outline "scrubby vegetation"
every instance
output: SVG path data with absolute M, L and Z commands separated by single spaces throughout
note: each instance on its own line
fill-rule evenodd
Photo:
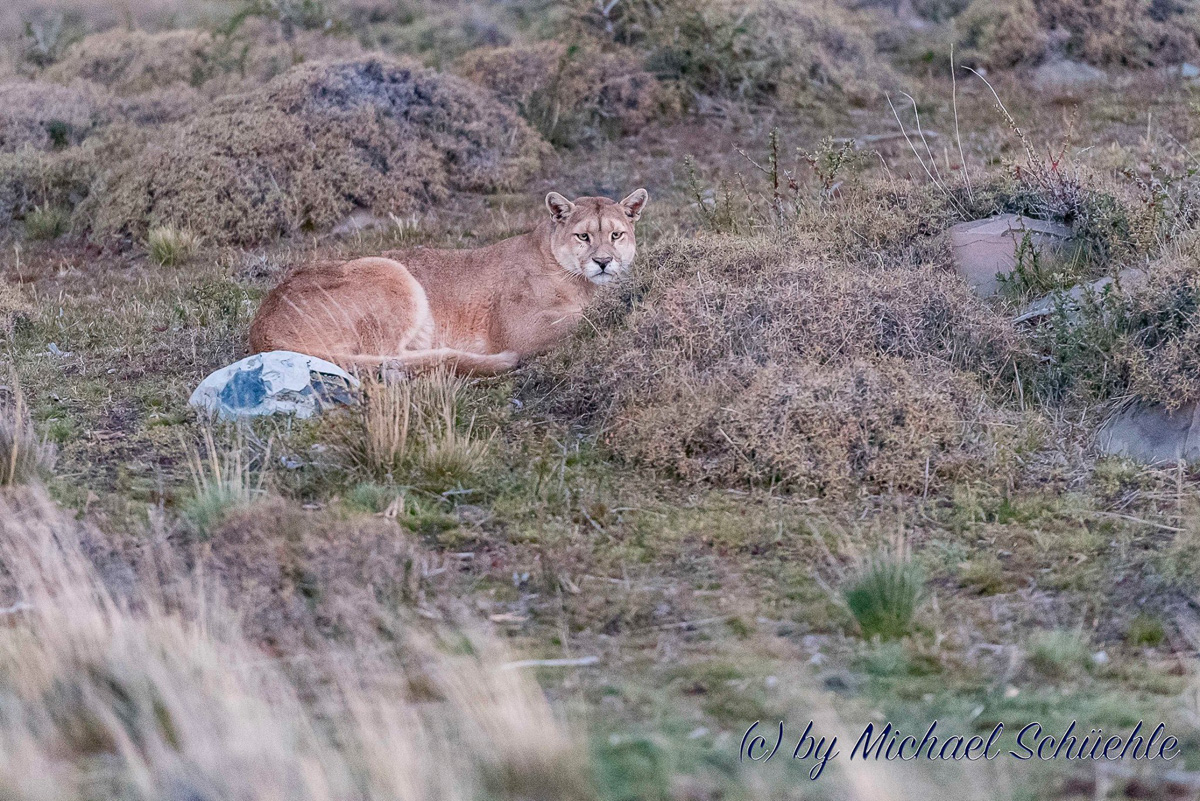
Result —
M 144 0 L 122 17 L 88 2 L 48 10 L 26 0 L 0 12 L 0 766 L 0 794 L 15 798 L 678 799 L 1194 797 L 1199 734 L 1193 712 L 1200 493 L 1192 464 L 1147 465 L 1100 454 L 1095 433 L 1116 409 L 1161 407 L 1189 426 L 1200 398 L 1200 255 L 1197 234 L 1196 16 L 1189 4 L 1070 1 L 872 3 L 697 0 L 271 0 L 203 5 Z M 478 246 L 527 229 L 543 217 L 545 193 L 621 196 L 639 185 L 651 190 L 632 274 L 602 292 L 569 342 L 498 379 L 365 375 L 358 406 L 309 420 L 199 420 L 186 399 L 204 375 L 245 356 L 247 327 L 261 296 L 294 266 L 403 248 Z M 1185 753 L 1167 767 L 1052 763 L 1038 769 L 836 761 L 814 784 L 811 762 L 738 759 L 752 723 L 815 728 L 847 750 L 866 720 L 923 732 L 935 717 L 943 729 L 986 736 L 995 724 L 1117 729 L 1162 719 Z M 1003 212 L 1061 226 L 1071 237 L 1058 249 L 1031 235 L 1014 241 L 1015 271 L 983 298 L 958 270 L 950 227 Z

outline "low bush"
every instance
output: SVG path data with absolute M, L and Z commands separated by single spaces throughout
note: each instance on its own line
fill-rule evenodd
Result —
M 1141 68 L 1177 64 L 1200 56 L 1200 13 L 1190 4 L 1175 1 L 1148 3 L 1132 0 L 974 0 L 952 23 L 962 60 L 995 69 L 1031 66 L 1051 58 L 1067 58 L 1103 66 L 1119 66 Z
M 374 59 L 302 65 L 258 90 L 221 99 L 190 120 L 160 128 L 136 156 L 119 164 L 103 178 L 102 201 L 87 204 L 95 235 L 143 238 L 151 227 L 170 225 L 193 231 L 210 242 L 244 244 L 333 225 L 358 207 L 381 213 L 403 213 L 426 202 L 444 200 L 450 191 L 494 191 L 509 187 L 530 174 L 547 151 L 544 141 L 517 115 L 471 83 L 410 64 Z
M 101 88 L 80 83 L 67 86 L 37 81 L 11 81 L 0 84 L 0 153 L 10 153 L 28 147 L 41 151 L 58 150 L 77 144 L 105 123 L 112 110 L 111 99 Z
M 571 344 L 535 365 L 532 386 L 546 391 L 553 412 L 591 425 L 619 455 L 691 479 L 730 485 L 772 486 L 799 492 L 842 495 L 856 491 L 925 491 L 966 470 L 990 470 L 1005 438 L 1004 415 L 993 408 L 980 381 L 996 377 L 1020 349 L 1010 325 L 976 298 L 956 276 L 926 264 L 881 264 L 876 252 L 832 270 L 821 244 L 795 231 L 789 235 L 749 236 L 707 235 L 692 239 L 667 239 L 642 255 L 629 283 L 610 295 Z
M 154 33 L 138 30 L 115 29 L 85 37 L 69 49 L 63 58 L 44 72 L 48 79 L 64 83 L 84 81 L 104 87 L 119 97 L 132 98 L 166 89 L 186 93 L 186 87 L 202 88 L 211 96 L 263 83 L 302 62 L 362 56 L 363 50 L 353 38 L 317 30 L 297 30 L 288 37 L 278 21 L 257 17 L 237 17 L 237 23 L 218 33 L 198 30 L 179 30 Z
M 815 96 L 844 97 L 863 102 L 874 98 L 891 79 L 889 68 L 875 58 L 875 47 L 861 20 L 840 6 L 761 0 L 748 4 L 721 0 L 667 0 L 663 2 L 636 0 L 625 4 L 597 4 L 597 21 L 617 39 L 646 53 L 646 68 L 661 78 L 679 82 L 691 92 L 720 97 L 735 97 L 757 102 L 778 100 L 791 103 L 811 101 Z
M 501 100 L 511 105 L 553 144 L 567 146 L 600 136 L 635 134 L 657 117 L 674 109 L 678 102 L 654 77 L 640 68 L 636 55 L 631 52 L 606 53 L 586 45 L 568 46 L 553 42 L 533 45 L 483 49 L 469 52 L 452 66 L 456 73 L 496 93 Z

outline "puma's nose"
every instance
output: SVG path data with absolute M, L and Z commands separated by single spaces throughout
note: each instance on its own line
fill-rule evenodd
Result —
M 603 256 L 597 255 L 592 257 L 592 259 L 600 268 L 603 272 L 613 260 L 613 256 Z

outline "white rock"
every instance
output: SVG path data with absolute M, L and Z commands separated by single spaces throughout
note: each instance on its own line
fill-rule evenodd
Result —
M 1008 276 L 1017 265 L 1016 254 L 1025 237 L 1029 235 L 1032 246 L 1042 251 L 1060 249 L 1072 236 L 1071 228 L 1063 225 L 1012 214 L 1002 214 L 990 218 L 957 224 L 949 232 L 956 269 L 978 294 L 986 297 L 995 294 L 999 289 L 998 276 Z
M 318 358 L 290 351 L 274 351 L 254 355 L 216 371 L 203 380 L 189 399 L 190 405 L 206 413 L 224 419 L 230 419 L 277 414 L 287 414 L 306 419 L 330 406 L 353 405 L 356 401 L 354 391 L 359 385 L 358 381 L 336 365 Z

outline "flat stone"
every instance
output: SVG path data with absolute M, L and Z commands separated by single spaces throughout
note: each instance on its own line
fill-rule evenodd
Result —
M 1104 83 L 1108 80 L 1108 75 L 1102 70 L 1086 63 L 1065 59 L 1047 61 L 1035 69 L 1032 78 L 1033 87 L 1044 92 L 1066 92 Z
M 318 358 L 290 351 L 273 351 L 254 355 L 216 371 L 203 380 L 190 397 L 189 404 L 205 413 L 225 420 L 279 414 L 307 418 L 330 407 L 355 404 L 358 381 L 336 365 Z
M 1102 453 L 1127 457 L 1148 464 L 1174 463 L 1181 459 L 1188 461 L 1200 459 L 1200 406 L 1193 402 L 1173 411 L 1156 404 L 1137 403 L 1116 412 L 1100 429 L 1097 439 L 1097 447 Z
M 1180 68 L 1180 73 L 1183 78 L 1188 79 L 1193 79 L 1200 78 L 1200 66 L 1189 63 L 1183 63 Z
M 978 294 L 985 297 L 993 295 L 1000 289 L 998 277 L 1008 275 L 1015 269 L 1017 262 L 1016 254 L 1025 236 L 1029 236 L 1034 247 L 1044 251 L 1059 249 L 1072 237 L 1072 231 L 1068 226 L 1012 214 L 1002 214 L 990 218 L 962 223 L 952 226 L 949 232 L 956 269 Z
M 1078 318 L 1078 309 L 1080 301 L 1088 294 L 1100 295 L 1106 289 L 1114 284 L 1122 290 L 1134 289 L 1144 283 L 1147 274 L 1142 270 L 1137 268 L 1126 268 L 1119 272 L 1116 280 L 1107 276 L 1093 282 L 1075 285 L 1069 289 L 1055 291 L 1031 301 L 1013 320 L 1014 323 L 1021 323 L 1051 315 L 1059 308 L 1065 309 L 1069 320 L 1073 322 Z

